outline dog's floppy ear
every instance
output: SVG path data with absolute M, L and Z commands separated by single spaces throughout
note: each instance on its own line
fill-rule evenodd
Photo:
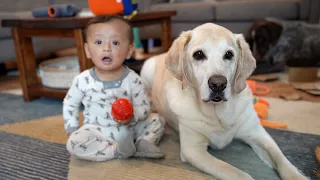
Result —
M 186 70 L 185 66 L 186 66 L 184 58 L 185 58 L 185 48 L 191 37 L 191 31 L 185 31 L 180 34 L 180 35 L 173 43 L 168 52 L 166 57 L 165 62 L 167 68 L 175 77 L 181 81 L 182 81 L 182 88 L 184 89 L 187 83 L 187 79 Z
M 275 45 L 278 41 L 281 35 L 283 30 L 283 26 L 280 24 L 276 22 L 269 22 L 266 24 L 266 28 L 268 28 L 268 31 L 270 35 L 269 39 L 270 39 L 273 45 Z
M 239 53 L 236 66 L 236 70 L 233 87 L 234 87 L 234 91 L 238 94 L 243 90 L 245 89 L 246 85 L 246 81 L 247 79 L 252 73 L 256 67 L 256 61 L 251 52 L 248 44 L 245 40 L 242 34 L 236 34 L 237 44 L 237 45 L 239 49 Z

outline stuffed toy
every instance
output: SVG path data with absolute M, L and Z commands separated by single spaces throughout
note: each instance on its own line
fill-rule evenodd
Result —
M 266 119 L 268 115 L 268 109 L 270 105 L 265 99 L 259 98 L 255 95 L 267 95 L 270 91 L 271 90 L 267 87 L 262 85 L 257 84 L 256 81 L 250 80 L 246 80 L 247 84 L 251 90 L 253 95 L 253 100 L 254 108 L 260 120 L 261 125 L 272 128 L 287 128 L 287 125 L 282 123 L 274 122 L 266 120 Z
M 120 14 L 124 15 L 125 18 L 130 19 L 135 15 L 137 14 L 137 4 L 136 0 L 88 0 L 89 7 L 93 14 L 96 15 L 107 15 Z
M 262 125 L 266 127 L 275 128 L 287 128 L 287 125 L 285 124 L 280 123 L 271 121 L 265 120 L 267 118 L 268 114 L 269 103 L 265 100 L 261 98 L 254 96 L 253 98 L 254 108 L 257 114 L 260 119 L 261 126 Z

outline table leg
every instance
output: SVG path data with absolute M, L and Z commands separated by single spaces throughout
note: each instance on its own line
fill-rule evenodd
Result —
M 32 92 L 31 88 L 36 86 L 39 85 L 39 80 L 37 76 L 36 69 L 36 64 L 35 57 L 33 49 L 32 38 L 30 37 L 24 37 L 22 32 L 17 28 L 13 28 L 12 31 L 16 54 L 16 59 L 19 72 L 19 78 L 20 82 L 23 92 L 24 100 L 28 102 L 38 98 L 36 94 Z
M 83 36 L 83 30 L 81 29 L 75 29 L 74 32 L 74 34 L 76 42 L 78 57 L 79 58 L 80 72 L 81 72 L 92 67 L 93 65 L 92 61 L 88 59 L 87 59 L 84 48 L 84 41 L 85 43 Z
M 167 19 L 163 21 L 162 21 L 161 25 L 162 29 L 162 47 L 164 52 L 167 52 L 171 46 L 172 42 L 172 34 L 171 23 L 171 19 Z

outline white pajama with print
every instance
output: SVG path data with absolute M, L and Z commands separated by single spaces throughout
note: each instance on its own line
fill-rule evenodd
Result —
M 63 114 L 65 122 L 64 126 L 66 131 L 70 135 L 66 147 L 71 154 L 83 159 L 99 161 L 109 160 L 115 158 L 115 153 L 117 142 L 123 138 L 130 138 L 136 140 L 144 139 L 155 144 L 159 142 L 164 132 L 165 121 L 156 114 L 150 114 L 150 105 L 142 83 L 140 77 L 133 71 L 126 67 L 126 72 L 119 80 L 113 81 L 100 81 L 94 72 L 94 68 L 84 71 L 76 77 L 68 91 L 63 103 Z M 127 98 L 132 102 L 134 110 L 134 114 L 132 119 L 128 125 L 121 125 L 114 121 L 111 112 L 111 106 L 113 102 L 120 98 Z M 79 129 L 79 119 L 78 117 L 81 103 L 84 107 L 84 119 L 83 126 Z

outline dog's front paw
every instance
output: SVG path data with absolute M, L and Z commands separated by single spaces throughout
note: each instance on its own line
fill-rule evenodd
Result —
M 294 169 L 293 171 L 287 171 L 283 174 L 282 175 L 282 179 L 285 180 L 308 180 L 310 179 L 305 176 L 295 168 Z
M 303 175 L 299 173 L 295 174 L 293 174 L 285 177 L 282 179 L 287 180 L 309 180 L 309 178 L 308 178 Z
M 282 179 L 284 180 L 310 180 L 310 179 L 300 174 L 298 175 L 289 176 L 284 178 Z

